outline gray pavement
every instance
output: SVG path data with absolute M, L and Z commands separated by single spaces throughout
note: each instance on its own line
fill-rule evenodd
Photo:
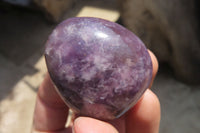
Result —
M 49 24 L 39 12 L 21 9 L 0 9 L 0 82 L 0 133 L 30 133 L 37 90 L 46 72 L 46 68 L 43 54 L 44 44 L 49 34 L 55 26 L 55 24 Z M 162 116 L 161 120 L 160 133 L 200 133 L 200 86 L 190 86 L 176 80 L 168 69 L 163 69 L 162 65 L 156 78 L 152 88 L 159 98 L 161 103 Z M 105 16 L 105 18 L 110 18 L 114 22 L 119 15 L 116 11 L 111 11 L 100 8 L 97 6 L 87 8 L 83 8 L 74 10 L 79 13 L 74 15 L 72 12 L 68 12 L 65 16 L 66 17 L 83 15 L 95 10 L 97 14 L 92 14 L 96 16 L 100 10 L 100 16 Z M 113 17 L 108 17 L 108 15 Z
M 162 113 L 161 120 L 160 133 L 199 133 L 200 131 L 200 86 L 190 86 L 185 84 L 178 81 L 166 70 L 158 73 L 152 88 L 159 98 L 161 105 L 161 115 Z

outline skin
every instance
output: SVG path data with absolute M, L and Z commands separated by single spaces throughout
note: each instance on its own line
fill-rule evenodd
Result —
M 69 108 L 65 104 L 57 93 L 51 80 L 48 73 L 45 78 L 38 91 L 34 115 L 34 120 L 33 124 L 32 133 L 90 133 L 159 133 L 160 115 L 160 104 L 158 99 L 156 95 L 149 89 L 147 89 L 136 105 L 129 110 L 126 114 L 119 118 L 112 121 L 101 121 L 93 118 L 87 117 L 75 117 L 69 127 L 65 128 L 65 124 L 68 116 Z M 152 60 L 153 66 L 153 71 L 152 82 L 149 87 L 150 89 L 158 69 L 158 63 L 156 58 L 153 53 L 149 51 Z

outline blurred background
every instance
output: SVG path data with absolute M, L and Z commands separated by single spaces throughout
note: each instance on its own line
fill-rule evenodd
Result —
M 200 131 L 200 56 L 200 2 L 197 0 L 176 0 L 172 1 L 152 0 L 1 0 L 0 3 L 0 133 L 25 133 L 30 132 L 37 90 L 43 79 L 46 72 L 46 67 L 43 55 L 44 47 L 46 41 L 49 35 L 58 23 L 70 17 L 81 16 L 90 16 L 103 18 L 120 24 L 131 30 L 143 40 L 148 48 L 154 52 L 158 59 L 160 64 L 158 74 L 153 85 L 152 89 L 158 96 L 160 100 L 162 114 L 161 118 L 160 133 L 199 133 Z

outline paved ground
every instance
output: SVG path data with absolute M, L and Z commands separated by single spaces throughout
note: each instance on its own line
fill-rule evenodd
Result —
M 54 24 L 49 24 L 39 12 L 29 11 L 22 9 L 11 10 L 7 9 L 0 9 L 0 76 L 0 133 L 26 133 L 30 132 L 37 89 L 41 82 L 46 71 L 46 68 L 43 56 L 44 43 L 50 33 L 55 26 Z M 170 70 L 161 66 L 160 70 L 153 86 L 153 90 L 158 96 L 160 100 L 162 109 L 162 118 L 161 122 L 160 133 L 200 133 L 200 86 L 190 86 L 176 80 L 171 73 Z M 98 15 L 115 21 L 120 16 L 116 11 L 99 8 L 93 4 L 91 4 L 84 7 L 80 6 L 75 10 L 76 14 L 69 12 L 64 17 L 76 16 L 80 16 L 92 11 L 94 16 Z

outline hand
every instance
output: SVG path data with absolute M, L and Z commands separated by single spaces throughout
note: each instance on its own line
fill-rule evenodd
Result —
M 160 121 L 160 104 L 158 99 L 156 95 L 148 88 L 136 105 L 127 112 L 126 114 L 119 118 L 112 121 L 107 122 L 88 117 L 79 117 L 74 120 L 70 127 L 65 128 L 65 124 L 68 116 L 69 108 L 65 104 L 57 93 L 50 78 L 48 74 L 47 74 L 43 82 L 38 91 L 35 110 L 34 115 L 34 119 L 32 133 L 72 133 L 72 129 L 74 133 L 158 133 Z M 152 83 L 158 69 L 158 63 L 156 58 L 153 53 L 149 51 L 152 60 L 153 66 L 153 72 Z

